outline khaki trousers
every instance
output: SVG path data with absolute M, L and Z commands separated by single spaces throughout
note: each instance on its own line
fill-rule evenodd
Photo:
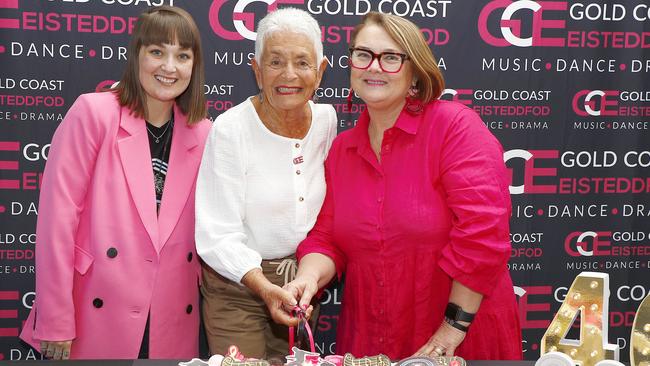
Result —
M 203 297 L 202 315 L 211 354 L 218 354 L 227 355 L 229 346 L 236 345 L 244 356 L 265 359 L 289 354 L 288 343 L 288 327 L 277 324 L 273 321 L 264 302 L 247 288 L 229 280 L 218 274 L 207 265 L 203 264 L 203 283 L 201 290 Z M 295 267 L 290 267 L 289 259 L 295 264 L 295 256 L 274 260 L 263 260 L 262 265 L 262 271 L 269 281 L 281 287 L 295 276 Z M 316 320 L 318 312 L 313 313 L 312 319 Z

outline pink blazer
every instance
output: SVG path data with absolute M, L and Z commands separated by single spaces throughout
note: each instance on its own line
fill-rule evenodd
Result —
M 20 337 L 38 350 L 40 340 L 73 340 L 70 357 L 74 359 L 136 359 L 149 313 L 150 315 L 150 358 L 189 359 L 198 355 L 199 297 L 200 267 L 194 244 L 194 203 L 195 181 L 210 123 L 207 119 L 192 127 L 187 126 L 185 117 L 176 106 L 169 165 L 160 212 L 157 217 L 149 144 L 144 121 L 131 115 L 128 109 L 120 107 L 113 93 L 106 92 L 81 95 L 72 106 L 54 135 L 41 190 L 37 227 L 36 262 L 36 299 Z

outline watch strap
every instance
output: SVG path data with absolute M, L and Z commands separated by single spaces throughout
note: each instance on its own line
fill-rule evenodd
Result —
M 455 321 L 461 321 L 470 323 L 474 320 L 475 314 L 466 312 L 462 310 L 460 306 L 454 303 L 450 302 L 447 306 L 445 313 L 445 317 Z

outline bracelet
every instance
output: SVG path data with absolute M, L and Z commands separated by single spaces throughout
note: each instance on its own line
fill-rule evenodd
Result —
M 445 313 L 445 321 L 453 327 L 466 333 L 469 328 L 469 325 L 465 326 L 465 325 L 459 323 L 459 321 L 470 323 L 474 320 L 475 314 L 466 312 L 458 305 L 450 302 L 447 306 Z
M 445 316 L 444 320 L 450 325 L 455 328 L 463 332 L 467 332 L 469 328 L 469 325 L 467 326 L 461 324 L 457 322 L 457 321 L 446 316 Z

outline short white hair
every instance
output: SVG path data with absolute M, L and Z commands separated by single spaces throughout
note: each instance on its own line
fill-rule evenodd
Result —
M 321 39 L 321 30 L 317 21 L 306 11 L 298 8 L 287 7 L 278 9 L 269 13 L 259 22 L 257 32 L 255 43 L 255 61 L 260 64 L 266 38 L 275 33 L 285 31 L 305 35 L 313 44 L 316 55 L 318 68 L 323 58 L 323 45 Z

